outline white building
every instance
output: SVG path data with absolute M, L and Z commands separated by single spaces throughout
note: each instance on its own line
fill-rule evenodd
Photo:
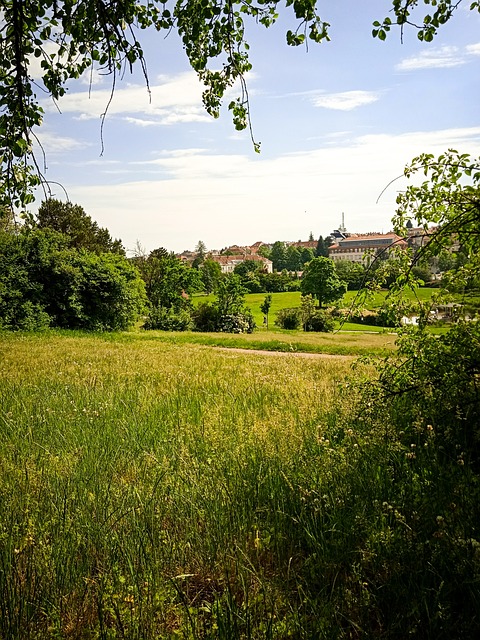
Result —
M 393 233 L 381 234 L 373 233 L 361 235 L 357 234 L 351 234 L 346 237 L 338 238 L 336 243 L 329 247 L 329 257 L 335 261 L 343 260 L 365 264 L 367 264 L 372 261 L 371 253 L 374 256 L 382 252 L 388 253 L 393 249 L 398 248 L 405 249 L 407 246 L 407 242 L 399 236 Z

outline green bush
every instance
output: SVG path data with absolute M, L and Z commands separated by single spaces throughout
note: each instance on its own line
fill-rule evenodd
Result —
M 133 324 L 145 306 L 145 288 L 136 268 L 123 256 L 112 253 L 95 253 L 68 247 L 66 236 L 51 230 L 24 230 L 18 234 L 0 233 L 0 323 L 4 328 L 17 329 L 38 329 L 48 326 L 72 329 L 103 330 L 123 330 Z
M 213 332 L 217 331 L 219 319 L 219 313 L 217 308 L 214 304 L 202 303 L 192 311 L 192 319 L 194 327 L 194 330 L 204 332 Z
M 283 329 L 292 330 L 296 330 L 300 329 L 301 325 L 301 312 L 299 308 L 284 308 L 277 312 L 274 324 L 279 327 Z
M 186 331 L 192 328 L 192 319 L 189 312 L 185 309 L 175 312 L 173 308 L 167 309 L 164 307 L 156 307 L 151 310 L 143 326 L 144 329 L 149 330 L 176 331 Z
M 304 322 L 304 330 L 308 332 L 332 332 L 334 329 L 335 323 L 333 318 L 331 314 L 325 311 L 321 310 L 317 310 L 307 318 Z

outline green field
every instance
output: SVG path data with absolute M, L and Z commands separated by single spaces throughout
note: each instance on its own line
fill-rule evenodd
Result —
M 298 569 L 288 565 L 288 546 L 279 551 L 297 526 L 285 512 L 290 471 L 304 453 L 307 441 L 318 442 L 328 424 L 336 422 L 342 383 L 349 369 L 349 363 L 229 353 L 198 345 L 181 346 L 158 340 L 63 334 L 46 336 L 7 335 L 0 338 L 2 377 L 0 393 L 0 491 L 2 527 L 0 539 L 0 638 L 240 638 L 251 623 L 253 637 L 279 637 L 288 626 L 283 617 L 296 617 L 287 601 L 290 589 L 276 581 Z M 273 557 L 280 552 L 284 557 L 282 569 Z

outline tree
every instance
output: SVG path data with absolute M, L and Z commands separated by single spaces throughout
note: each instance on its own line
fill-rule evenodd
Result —
M 2 111 L 0 131 L 0 152 L 1 162 L 0 204 L 22 209 L 34 199 L 33 190 L 43 179 L 32 150 L 33 131 L 42 124 L 43 112 L 34 90 L 38 85 L 56 101 L 66 93 L 66 84 L 71 79 L 77 79 L 88 69 L 97 68 L 104 74 L 111 74 L 113 91 L 117 76 L 139 64 L 149 85 L 142 45 L 137 36 L 141 30 L 152 28 L 167 35 L 172 29 L 178 32 L 189 62 L 205 86 L 203 101 L 207 112 L 217 117 L 224 93 L 238 81 L 242 95 L 229 103 L 235 128 L 241 130 L 250 126 L 249 102 L 244 75 L 251 67 L 245 33 L 245 21 L 251 20 L 268 27 L 277 21 L 279 0 L 244 2 L 240 0 L 199 3 L 195 0 L 172 0 L 168 9 L 167 2 L 127 0 L 106 3 L 102 0 L 1 0 L 0 8 L 2 18 L 0 56 L 0 93 L 2 97 Z M 440 27 L 450 19 L 463 0 L 446 0 L 432 5 L 430 0 L 391 0 L 394 16 L 374 23 L 373 36 L 384 40 L 395 22 L 402 34 L 406 24 L 417 27 L 419 40 L 431 41 Z M 316 0 L 287 3 L 293 10 L 297 27 L 286 31 L 287 44 L 293 46 L 304 44 L 309 39 L 318 43 L 329 39 L 329 25 L 316 13 Z M 42 78 L 30 78 L 29 61 L 31 56 L 41 60 Z M 420 5 L 435 6 L 435 10 L 417 19 Z M 470 9 L 480 11 L 480 2 L 471 2 Z M 58 47 L 52 55 L 50 48 L 52 43 Z M 254 147 L 258 152 L 260 146 L 254 142 Z
M 315 256 L 313 249 L 306 247 L 302 249 L 301 254 L 301 263 L 302 267 L 307 263 L 311 261 Z
M 240 277 L 236 274 L 230 274 L 220 280 L 217 290 L 217 306 L 220 316 L 242 313 L 244 309 L 244 299 L 247 291 L 242 285 Z
M 35 225 L 41 229 L 52 229 L 68 236 L 70 246 L 78 249 L 83 248 L 96 253 L 109 252 L 125 255 L 125 251 L 120 240 L 113 240 L 108 230 L 99 226 L 84 210 L 81 206 L 69 202 L 65 203 L 55 199 L 49 199 L 41 204 L 36 217 Z
M 204 262 L 207 250 L 206 246 L 204 242 L 200 240 L 197 244 L 195 248 L 196 256 L 192 263 L 192 267 L 198 269 Z
M 416 225 L 426 229 L 434 223 L 437 228 L 429 234 L 429 241 L 416 252 L 413 265 L 419 264 L 433 256 L 443 256 L 455 246 L 460 247 L 464 262 L 455 273 L 456 283 L 466 283 L 469 278 L 476 278 L 480 272 L 479 250 L 480 246 L 478 231 L 480 224 L 480 159 L 471 159 L 468 154 L 460 154 L 454 150 L 450 150 L 436 158 L 430 154 L 422 154 L 413 160 L 405 169 L 405 177 L 410 178 L 421 172 L 428 178 L 420 185 L 409 185 L 406 190 L 397 196 L 397 210 L 393 221 L 397 232 L 405 235 L 406 224 L 410 220 L 415 220 Z M 408 273 L 404 277 L 408 279 Z
M 317 257 L 306 265 L 301 282 L 301 287 L 302 295 L 313 295 L 318 301 L 318 306 L 321 308 L 325 304 L 332 302 L 342 297 L 347 289 L 347 284 L 339 279 L 335 269 L 335 264 L 331 259 L 323 257 Z
M 30 229 L 26 227 L 16 234 L 0 231 L 0 326 L 11 329 L 40 329 L 48 326 L 72 329 L 105 330 L 123 330 L 132 325 L 143 310 L 146 302 L 144 284 L 133 264 L 121 255 L 110 253 L 95 254 L 84 249 L 80 251 L 70 247 L 68 237 L 50 229 Z
M 348 290 L 359 290 L 366 284 L 367 270 L 362 263 L 352 262 L 345 260 L 340 260 L 335 262 L 336 271 L 340 279 L 347 283 Z
M 286 250 L 285 255 L 285 268 L 289 271 L 299 271 L 302 267 L 302 263 L 301 254 L 298 248 L 291 244 Z
M 148 257 L 140 256 L 133 258 L 133 262 L 137 267 L 145 283 L 146 293 L 152 308 L 162 307 L 166 309 L 174 308 L 175 312 L 187 306 L 189 297 L 192 293 L 201 289 L 201 279 L 198 271 L 186 265 L 172 253 L 162 247 L 151 252 Z
M 207 258 L 203 263 L 201 270 L 201 277 L 205 293 L 209 294 L 215 291 L 222 274 L 220 265 L 215 261 L 211 259 Z
M 40 82 L 46 93 L 58 101 L 65 93 L 67 80 L 79 78 L 87 69 L 95 67 L 112 76 L 112 89 L 119 74 L 139 63 L 149 86 L 142 46 L 137 36 L 142 29 L 152 28 L 167 35 L 172 29 L 178 32 L 191 65 L 205 86 L 203 101 L 207 112 L 217 118 L 224 93 L 239 80 L 242 94 L 229 104 L 236 129 L 245 129 L 249 122 L 249 108 L 244 75 L 251 67 L 244 33 L 246 20 L 251 19 L 268 27 L 276 21 L 278 0 L 270 0 L 266 3 L 244 3 L 240 1 L 198 4 L 195 0 L 174 0 L 169 4 L 155 0 L 147 2 L 128 0 L 107 3 L 101 0 L 3 0 L 0 4 L 2 19 L 0 57 L 0 92 L 2 96 L 2 120 L 0 130 L 0 153 L 3 177 L 0 204 L 11 204 L 16 207 L 23 207 L 33 200 L 32 190 L 41 180 L 39 168 L 32 154 L 33 129 L 41 125 L 43 113 L 35 94 L 35 86 Z M 292 6 L 299 29 L 287 30 L 287 43 L 294 46 L 302 44 L 306 38 L 319 42 L 328 38 L 328 24 L 322 21 L 315 11 L 315 0 L 306 0 Z M 41 60 L 42 78 L 30 78 L 28 61 L 31 56 Z M 58 46 L 54 54 L 48 46 L 53 43 Z M 223 60 L 219 69 L 219 57 Z
M 323 237 L 319 236 L 316 249 L 315 252 L 315 257 L 328 257 L 329 253 L 328 251 L 328 247 Z
M 260 307 L 261 312 L 265 315 L 266 323 L 266 327 L 268 331 L 268 317 L 272 302 L 272 296 L 273 295 L 269 294 L 265 296 L 265 298 Z
M 270 254 L 270 259 L 273 264 L 273 269 L 276 271 L 281 271 L 286 268 L 286 250 L 285 243 L 280 241 L 276 241 L 273 245 Z

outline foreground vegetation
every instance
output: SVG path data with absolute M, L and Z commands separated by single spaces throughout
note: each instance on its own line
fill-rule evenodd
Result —
M 2 526 L 0 541 L 0 638 L 19 638 L 263 638 L 474 637 L 479 628 L 478 490 L 470 458 L 460 436 L 445 440 L 442 433 L 416 419 L 404 434 L 383 413 L 376 415 L 370 400 L 360 412 L 360 389 L 347 380 L 352 368 L 349 361 L 263 356 L 220 351 L 201 345 L 183 345 L 156 339 L 154 332 L 141 334 L 5 334 L 1 336 L 0 491 Z M 375 378 L 374 367 L 363 365 L 353 371 L 356 381 Z

